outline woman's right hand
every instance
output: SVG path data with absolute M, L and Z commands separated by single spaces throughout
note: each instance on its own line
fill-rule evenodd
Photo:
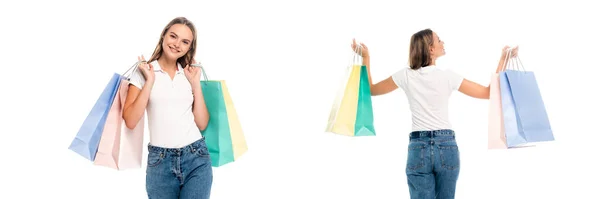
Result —
M 153 82 L 155 77 L 154 69 L 153 68 L 152 64 L 147 63 L 142 54 L 142 58 L 138 56 L 138 61 L 140 61 L 141 62 L 138 67 L 139 70 L 141 70 L 144 77 L 147 82 Z

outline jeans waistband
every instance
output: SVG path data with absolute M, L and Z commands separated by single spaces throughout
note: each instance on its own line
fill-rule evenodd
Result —
M 148 145 L 148 151 L 151 152 L 163 152 L 180 153 L 186 150 L 191 150 L 189 151 L 194 152 L 197 150 L 201 148 L 206 147 L 205 141 L 205 137 L 202 137 L 202 138 L 192 143 L 180 148 L 167 148 L 150 145 Z
M 449 129 L 442 129 L 440 130 L 419 131 L 415 131 L 411 132 L 409 137 L 412 138 L 425 138 L 444 137 L 453 137 L 455 136 L 455 132 L 453 130 Z

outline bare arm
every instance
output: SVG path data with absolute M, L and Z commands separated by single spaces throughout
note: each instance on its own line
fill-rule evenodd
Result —
M 126 127 L 130 129 L 134 129 L 139 122 L 143 115 L 147 106 L 149 99 L 150 93 L 154 84 L 154 75 L 153 68 L 152 64 L 146 64 L 144 56 L 138 57 L 138 61 L 143 61 L 143 63 L 140 63 L 137 69 L 141 71 L 142 74 L 146 80 L 141 89 L 140 89 L 134 85 L 130 84 L 128 90 L 126 100 L 124 105 L 123 110 L 122 116 L 125 122 Z
M 193 104 L 192 111 L 194 115 L 194 120 L 197 126 L 200 130 L 200 131 L 204 131 L 207 127 L 210 115 L 208 113 L 200 83 L 197 84 L 197 85 L 193 87 L 193 94 L 194 100 Z
M 354 51 L 360 55 L 361 55 L 362 59 L 362 65 L 366 66 L 369 83 L 371 92 L 371 96 L 376 96 L 386 94 L 398 88 L 398 87 L 393 80 L 391 76 L 375 84 L 374 85 L 371 77 L 370 66 L 370 57 L 368 49 L 366 45 L 362 43 L 361 42 L 359 47 L 354 39 L 353 38 L 353 42 L 351 46 Z
M 477 98 L 480 99 L 489 99 L 490 88 L 488 84 L 487 88 L 480 84 L 474 82 L 467 79 L 464 79 L 462 82 L 460 88 L 459 86 L 459 91 L 471 97 Z
M 467 79 L 464 79 L 461 84 L 459 88 L 459 91 L 471 97 L 477 98 L 480 99 L 489 99 L 490 93 L 490 84 L 486 87 L 480 84 L 474 82 Z M 508 48 L 506 46 L 498 63 L 496 73 L 498 73 L 504 70 L 504 67 L 507 55 L 505 50 Z M 519 48 L 515 48 L 514 55 L 512 56 L 515 56 L 518 49 Z
M 129 85 L 128 92 L 123 111 L 123 118 L 125 122 L 127 128 L 134 129 L 139 121 L 142 117 L 144 113 L 149 99 L 151 89 L 152 91 L 153 82 L 146 82 L 141 90 L 133 85 Z
M 368 55 L 363 55 L 363 62 L 362 64 L 366 66 L 370 86 L 371 94 L 372 96 L 376 96 L 386 94 L 398 88 L 398 87 L 393 80 L 391 76 L 375 84 L 372 83 L 372 81 L 370 73 L 370 56 Z

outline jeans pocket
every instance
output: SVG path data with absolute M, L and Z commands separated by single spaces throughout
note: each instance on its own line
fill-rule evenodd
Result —
M 210 156 L 209 152 L 206 146 L 204 145 L 200 147 L 194 150 L 196 151 L 193 153 L 202 158 L 209 158 Z
M 412 142 L 409 144 L 408 151 L 407 164 L 406 168 L 409 170 L 416 170 L 422 168 L 425 164 L 426 143 L 416 142 Z
M 148 157 L 147 166 L 150 167 L 154 167 L 160 164 L 164 158 L 164 153 L 162 152 L 149 152 Z
M 460 153 L 457 145 L 455 141 L 450 141 L 446 142 L 440 143 L 439 147 L 441 164 L 442 167 L 449 170 L 454 170 L 460 168 Z

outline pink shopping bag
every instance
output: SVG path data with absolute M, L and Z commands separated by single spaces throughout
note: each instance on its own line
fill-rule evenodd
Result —
M 500 91 L 500 82 L 498 73 L 494 73 L 491 77 L 490 88 L 489 110 L 488 125 L 488 149 L 507 149 L 506 139 L 503 122 L 502 109 L 502 105 Z
M 144 131 L 144 115 L 140 120 L 134 129 L 127 128 L 122 117 L 122 113 L 126 98 L 129 84 L 129 81 L 124 78 L 119 85 L 118 92 L 109 111 L 107 119 L 102 135 L 94 163 L 96 165 L 105 166 L 119 170 L 135 168 L 141 168 L 142 162 L 143 141 Z

